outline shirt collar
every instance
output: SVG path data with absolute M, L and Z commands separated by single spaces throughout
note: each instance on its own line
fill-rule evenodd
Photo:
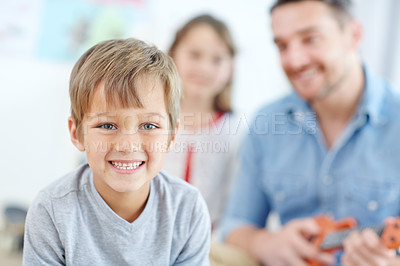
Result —
M 386 124 L 388 120 L 383 112 L 384 104 L 384 95 L 385 91 L 384 82 L 377 76 L 368 70 L 367 66 L 363 66 L 365 81 L 363 94 L 358 107 L 356 115 L 361 115 L 366 114 L 372 124 L 378 126 Z
M 363 69 L 365 81 L 363 92 L 359 105 L 356 112 L 356 116 L 366 115 L 369 121 L 374 125 L 378 126 L 386 124 L 388 119 L 387 118 L 382 111 L 383 110 L 384 90 L 385 92 L 384 83 L 381 79 L 369 71 L 367 67 L 363 65 Z M 310 105 L 306 102 L 295 92 L 291 96 L 292 100 L 288 102 L 285 108 L 288 115 L 294 119 L 299 120 L 295 118 L 298 116 L 314 113 Z

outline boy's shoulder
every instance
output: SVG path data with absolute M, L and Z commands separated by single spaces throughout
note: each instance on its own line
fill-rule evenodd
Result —
M 186 213 L 191 212 L 194 210 L 200 211 L 197 215 L 203 215 L 200 213 L 208 213 L 206 205 L 204 200 L 199 190 L 185 181 L 168 173 L 164 171 L 160 171 L 157 176 L 153 180 L 153 184 L 154 190 L 157 195 L 158 201 L 158 208 L 162 209 L 166 208 L 178 213 L 182 212 Z
M 49 185 L 41 191 L 46 194 L 51 198 L 61 198 L 71 193 L 71 192 L 75 192 L 81 190 L 85 185 L 89 184 L 90 180 L 91 170 L 88 164 L 84 164 L 75 170 L 59 178 Z
M 164 171 L 160 171 L 157 176 L 153 179 L 154 184 L 158 193 L 162 196 L 169 194 L 173 195 L 175 199 L 181 199 L 181 197 L 186 198 L 188 197 L 193 198 L 197 198 L 200 194 L 199 190 L 185 181 Z
M 156 195 L 157 207 L 153 210 L 157 210 L 157 215 L 164 217 L 160 220 L 173 220 L 175 225 L 179 228 L 193 230 L 198 221 L 202 221 L 206 223 L 203 226 L 207 227 L 210 222 L 210 218 L 206 204 L 199 190 L 185 181 L 164 171 L 160 171 L 156 177 L 152 181 L 152 191 L 154 191 Z M 182 233 L 180 230 L 176 229 L 176 234 L 179 235 Z

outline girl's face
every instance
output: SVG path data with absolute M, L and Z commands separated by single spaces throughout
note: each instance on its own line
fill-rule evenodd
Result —
M 226 85 L 232 78 L 233 60 L 229 52 L 228 46 L 212 27 L 206 24 L 200 24 L 191 28 L 182 39 L 175 49 L 174 60 L 177 66 L 182 82 L 184 90 L 184 95 L 186 99 L 192 99 L 200 101 L 208 100 L 213 101 L 214 97 L 221 92 Z

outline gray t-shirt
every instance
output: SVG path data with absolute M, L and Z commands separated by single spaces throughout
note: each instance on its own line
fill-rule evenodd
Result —
M 171 177 L 161 172 L 151 181 L 150 194 L 144 210 L 134 222 L 130 223 L 118 216 L 106 203 L 94 187 L 92 172 L 87 164 L 82 166 L 77 170 L 61 178 L 39 193 L 29 210 L 26 222 L 23 265 L 191 265 L 209 265 L 210 218 L 205 203 L 198 190 L 177 178 Z

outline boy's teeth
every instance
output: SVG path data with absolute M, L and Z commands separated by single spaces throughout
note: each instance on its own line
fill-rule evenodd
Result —
M 130 170 L 138 168 L 141 164 L 141 162 L 128 163 L 127 165 L 127 163 L 123 163 L 117 162 L 112 161 L 113 166 L 114 166 L 119 169 L 126 170 Z

